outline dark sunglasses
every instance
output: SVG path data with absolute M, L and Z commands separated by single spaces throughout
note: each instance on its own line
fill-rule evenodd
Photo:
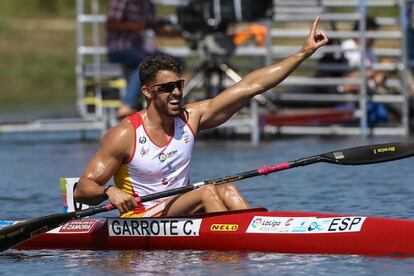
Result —
M 157 91 L 158 90 L 160 92 L 165 92 L 172 93 L 176 88 L 180 91 L 184 90 L 183 89 L 185 80 L 184 79 L 180 79 L 180 80 L 158 84 L 152 85 L 148 85 L 148 87 L 158 87 Z

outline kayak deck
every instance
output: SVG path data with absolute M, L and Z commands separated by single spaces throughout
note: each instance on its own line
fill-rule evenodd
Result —
M 263 208 L 180 217 L 131 219 L 107 218 L 74 220 L 19 245 L 16 249 L 74 249 L 97 250 L 131 250 L 135 249 L 156 250 L 186 250 L 258 251 L 285 253 L 384 255 L 414 255 L 414 221 L 410 220 L 370 217 L 302 212 L 286 212 L 268 211 Z

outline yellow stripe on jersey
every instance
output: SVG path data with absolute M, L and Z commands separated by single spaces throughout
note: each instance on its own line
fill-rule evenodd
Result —
M 128 167 L 127 165 L 122 165 L 118 170 L 114 176 L 114 180 L 116 187 L 127 193 L 131 195 L 133 195 L 133 190 L 132 185 L 131 178 L 129 174 Z

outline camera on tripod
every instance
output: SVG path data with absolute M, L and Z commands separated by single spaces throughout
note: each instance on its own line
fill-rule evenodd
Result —
M 183 30 L 183 34 L 189 43 L 192 49 L 201 49 L 206 55 L 219 56 L 229 56 L 233 53 L 235 46 L 231 36 L 226 35 L 226 31 L 229 24 L 240 22 L 244 22 L 255 21 L 266 18 L 270 18 L 272 11 L 272 6 L 273 0 L 262 0 L 258 1 L 250 0 L 191 0 L 187 6 L 182 6 L 177 8 L 177 13 L 178 23 Z
M 206 98 L 212 98 L 225 89 L 225 79 L 229 78 L 235 82 L 239 80 L 239 76 L 231 67 L 228 63 L 228 59 L 234 51 L 236 47 L 232 36 L 227 33 L 228 26 L 233 23 L 255 21 L 271 17 L 273 0 L 262 0 L 258 1 L 250 0 L 190 0 L 188 6 L 182 6 L 177 8 L 177 14 L 178 24 L 182 30 L 183 37 L 185 38 L 191 49 L 198 50 L 203 59 L 200 65 L 195 69 L 192 77 L 187 83 L 184 89 L 184 97 L 195 88 L 201 88 L 206 91 Z

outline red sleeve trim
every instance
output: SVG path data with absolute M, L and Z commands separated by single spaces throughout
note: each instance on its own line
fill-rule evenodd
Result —
M 131 115 L 127 116 L 127 118 L 131 123 L 133 125 L 134 129 L 137 129 L 142 123 L 142 118 L 140 112 L 137 112 Z
M 186 119 L 183 115 L 179 115 L 178 117 L 184 122 L 185 122 L 185 123 L 189 128 L 192 133 L 194 138 L 196 137 L 196 135 L 194 131 Z
M 136 136 L 136 130 L 142 123 L 141 113 L 137 112 L 133 114 L 127 117 L 127 118 L 131 123 L 134 129 L 134 142 L 133 151 L 127 163 L 128 165 L 133 159 L 135 154 L 136 148 L 137 137 Z

